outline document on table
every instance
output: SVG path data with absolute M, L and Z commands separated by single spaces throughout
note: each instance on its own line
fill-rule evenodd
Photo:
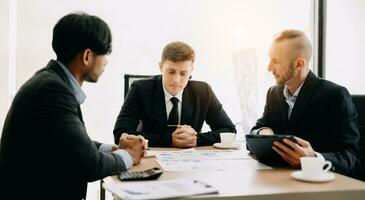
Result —
M 157 161 L 164 171 L 210 171 L 233 170 L 242 170 L 246 169 L 250 170 L 265 169 L 272 169 L 272 168 L 256 161 L 248 158 L 251 158 L 246 151 L 240 150 L 204 150 L 186 149 L 188 150 L 174 151 L 163 151 L 156 153 Z
M 103 183 L 104 188 L 116 195 L 120 198 L 125 199 L 137 200 L 150 199 L 157 199 L 172 198 L 189 196 L 201 194 L 214 194 L 219 193 L 217 189 L 210 185 L 200 181 L 191 179 L 177 179 L 173 180 L 151 181 L 126 182 L 120 183 Z
M 157 161 L 164 171 L 176 172 L 179 171 L 213 171 L 234 170 L 240 171 L 251 170 L 271 169 L 273 168 L 252 159 L 230 160 L 200 160 L 196 159 L 194 160 L 157 160 Z
M 156 156 L 158 160 L 193 160 L 197 159 L 202 160 L 221 160 L 242 159 L 249 159 L 251 158 L 248 153 L 248 151 L 242 150 L 197 150 L 193 148 L 192 149 L 188 149 L 177 151 L 160 151 L 155 153 L 155 157 Z

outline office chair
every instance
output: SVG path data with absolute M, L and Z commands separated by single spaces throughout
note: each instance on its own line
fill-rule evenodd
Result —
M 124 97 L 125 99 L 131 86 L 134 81 L 148 78 L 154 76 L 152 75 L 143 75 L 129 74 L 125 74 L 124 77 Z M 139 131 L 141 131 L 143 126 L 142 122 L 140 121 L 139 125 L 138 125 L 136 130 Z
M 361 162 L 361 166 L 359 178 L 365 181 L 365 95 L 351 95 L 353 103 L 354 103 L 357 113 L 358 113 L 357 124 L 360 135 L 359 148 L 359 155 Z
M 137 80 L 149 78 L 150 77 L 154 75 L 143 75 L 129 74 L 125 74 L 124 77 L 124 97 L 125 99 L 127 95 L 130 87 L 133 82 Z

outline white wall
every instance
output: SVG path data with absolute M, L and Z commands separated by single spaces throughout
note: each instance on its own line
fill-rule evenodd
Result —
M 171 41 L 180 40 L 190 44 L 196 51 L 197 56 L 192 79 L 207 81 L 212 87 L 228 114 L 234 122 L 242 121 L 246 130 L 254 123 L 257 117 L 261 115 L 268 87 L 274 83 L 272 75 L 267 72 L 268 54 L 268 49 L 275 34 L 287 28 L 295 28 L 305 31 L 310 37 L 313 29 L 311 8 L 312 0 L 169 0 L 103 0 L 34 0 L 24 1 L 18 0 L 17 7 L 17 22 L 16 83 L 18 88 L 37 70 L 46 65 L 49 59 L 56 58 L 51 48 L 52 30 L 58 19 L 72 11 L 79 10 L 97 15 L 103 19 L 110 25 L 113 35 L 113 52 L 109 57 L 109 65 L 97 84 L 84 84 L 83 88 L 88 97 L 82 107 L 85 123 L 91 138 L 104 142 L 113 142 L 112 132 L 116 118 L 123 102 L 123 77 L 124 73 L 139 74 L 159 74 L 158 65 L 163 47 Z M 89 199 L 95 199 L 96 195 L 91 188 L 89 192 Z
M 9 6 L 8 1 L 0 1 L 0 73 L 0 127 L 0 131 L 2 130 L 3 124 L 4 119 L 8 109 L 9 100 L 9 96 L 8 83 L 9 85 L 8 72 L 9 74 L 8 67 L 9 64 L 8 59 L 8 51 L 9 43 L 8 39 L 9 39 L 8 35 L 9 19 Z
M 124 73 L 147 74 L 158 74 L 158 63 L 162 49 L 167 43 L 176 40 L 184 41 L 191 45 L 197 52 L 197 56 L 193 78 L 206 81 L 210 83 L 233 121 L 237 122 L 241 121 L 240 100 L 237 94 L 238 89 L 236 84 L 232 58 L 234 53 L 247 49 L 255 49 L 257 58 L 257 76 L 249 83 L 254 84 L 240 87 L 260 87 L 256 94 L 258 102 L 254 111 L 257 117 L 261 112 L 267 87 L 273 83 L 271 75 L 266 72 L 267 56 L 267 50 L 274 34 L 286 28 L 297 28 L 310 33 L 311 29 L 310 12 L 310 1 L 275 0 L 250 1 L 234 0 L 225 1 L 215 0 L 190 0 L 180 1 L 176 0 L 132 1 L 109 0 L 105 1 L 40 0 L 22 1 L 18 3 L 18 9 L 17 82 L 18 87 L 38 69 L 45 65 L 48 60 L 55 57 L 51 47 L 52 28 L 58 19 L 70 11 L 82 10 L 99 16 L 109 23 L 114 37 L 114 50 L 109 59 L 109 66 L 98 84 L 87 84 L 83 87 L 89 97 L 83 107 L 86 122 L 90 135 L 97 139 L 112 142 L 111 132 L 122 102 L 123 87 L 122 78 Z
M 365 94 L 365 81 L 364 77 L 365 73 L 365 65 L 363 61 L 365 50 L 365 25 L 364 21 L 365 17 L 365 1 L 361 0 L 348 0 L 344 1 L 340 0 L 327 1 L 327 16 L 326 65 L 326 78 L 344 86 L 353 94 Z

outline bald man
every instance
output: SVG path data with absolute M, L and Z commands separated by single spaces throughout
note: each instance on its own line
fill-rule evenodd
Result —
M 291 134 L 297 136 L 297 143 L 286 139 L 281 142 L 274 142 L 273 148 L 287 163 L 296 168 L 300 168 L 300 158 L 304 156 L 319 157 L 319 158 L 331 161 L 333 166 L 332 170 L 350 176 L 355 176 L 356 172 L 356 167 L 359 163 L 358 152 L 359 132 L 356 125 L 357 114 L 349 93 L 346 88 L 329 81 L 319 78 L 309 70 L 309 65 L 312 52 L 312 48 L 309 40 L 302 31 L 295 30 L 285 30 L 276 37 L 269 51 L 270 61 L 268 69 L 275 77 L 277 85 L 270 88 L 267 93 L 266 103 L 263 115 L 252 129 L 251 134 L 273 135 L 274 134 Z

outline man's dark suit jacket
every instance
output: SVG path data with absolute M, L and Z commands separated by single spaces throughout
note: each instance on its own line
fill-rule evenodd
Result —
M 296 100 L 290 119 L 288 119 L 288 107 L 283 94 L 284 86 L 274 86 L 269 89 L 267 95 L 266 103 L 263 116 L 257 120 L 256 125 L 252 130 L 257 130 L 262 127 L 269 127 L 277 134 L 291 134 L 309 141 L 315 151 L 322 154 L 325 159 L 332 162 L 334 171 L 347 175 L 354 176 L 356 167 L 359 163 L 358 154 L 359 132 L 356 125 L 357 113 L 347 89 L 334 83 L 319 78 L 310 72 L 302 87 Z
M 87 182 L 94 181 L 126 169 L 123 160 L 115 153 L 104 153 L 97 151 L 101 143 L 94 142 L 89 138 L 83 122 L 80 108 L 65 74 L 56 61 L 51 60 L 47 66 L 39 71 L 22 86 L 15 97 L 6 118 L 1 139 L 0 164 L 0 199 L 80 199 L 86 196 Z
M 117 119 L 114 130 L 115 141 L 117 144 L 122 132 L 133 134 L 142 135 L 149 140 L 149 146 L 171 146 L 172 135 L 166 131 L 167 122 L 167 118 L 165 102 L 165 97 L 162 84 L 162 75 L 154 76 L 148 79 L 133 82 Z M 236 132 L 235 127 L 223 109 L 221 104 L 213 92 L 210 86 L 206 83 L 198 81 L 189 81 L 182 94 L 182 104 L 180 125 L 189 125 L 198 133 L 197 138 L 197 146 L 211 145 L 216 142 L 220 142 L 220 132 Z M 204 121 L 209 125 L 212 131 L 204 133 L 200 132 L 203 125 Z M 136 131 L 138 125 L 141 119 L 143 126 L 142 131 Z

